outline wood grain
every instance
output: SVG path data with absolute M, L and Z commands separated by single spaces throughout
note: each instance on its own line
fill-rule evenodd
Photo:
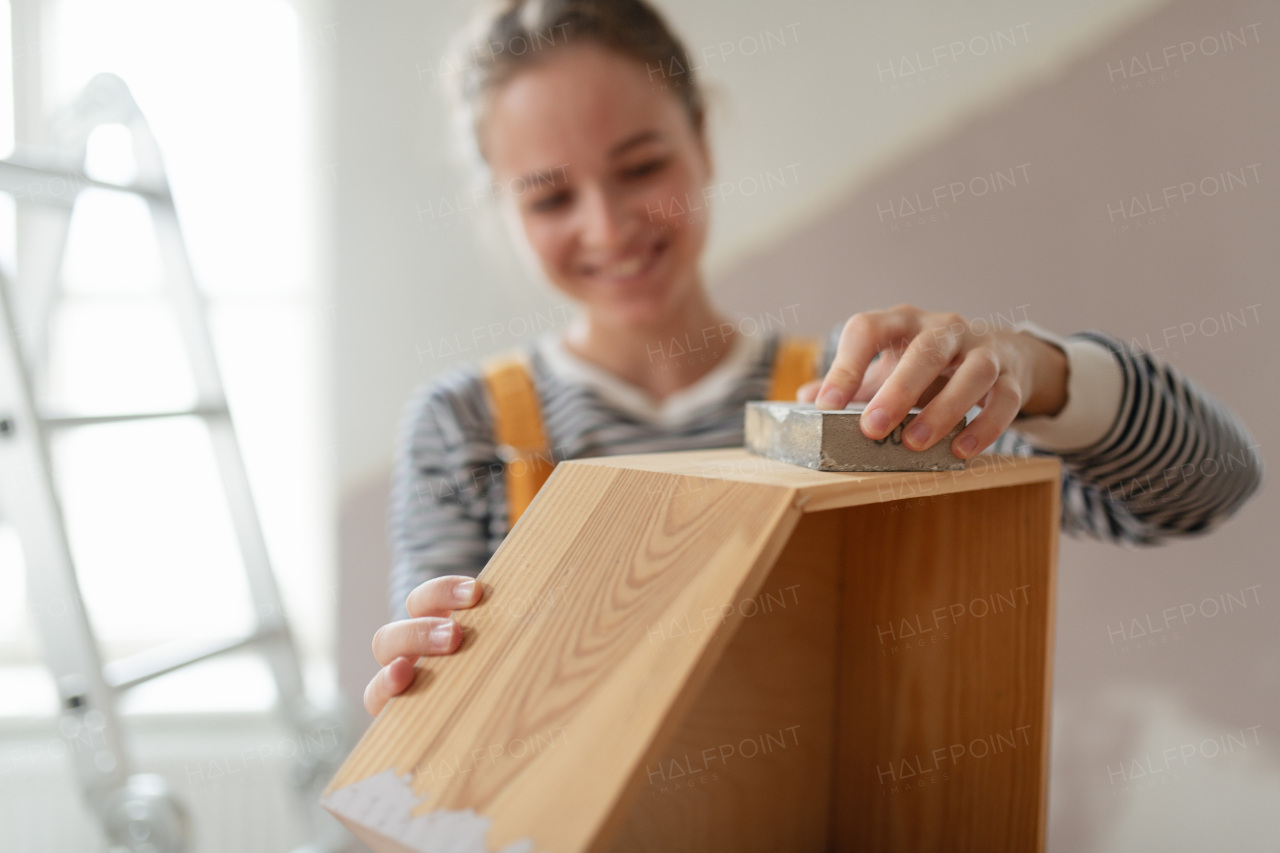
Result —
M 839 589 L 844 539 L 837 512 L 805 516 L 756 597 L 732 604 L 744 622 L 659 761 L 645 767 L 637 779 L 641 791 L 614 846 L 615 853 L 652 851 L 700 853 L 826 849 L 836 728 L 836 658 L 840 613 Z M 698 621 L 717 623 L 724 609 L 701 615 Z M 680 642 L 673 629 L 659 638 L 666 642 Z
M 838 762 L 833 847 L 838 850 L 917 851 L 1030 851 L 1043 850 L 1049 734 L 1049 687 L 1057 537 L 1058 483 L 1040 483 L 912 502 L 904 506 L 861 507 L 842 511 L 848 543 L 846 553 Z
M 689 483 L 680 478 L 644 472 L 570 465 L 558 470 L 482 574 L 487 599 L 473 611 L 459 612 L 457 620 L 472 631 L 463 649 L 448 658 L 422 658 L 416 683 L 380 715 L 329 787 L 330 791 L 390 768 L 414 775 L 413 789 L 424 799 L 421 811 L 473 809 L 494 819 L 488 844 L 495 849 L 532 834 L 540 850 L 581 850 L 593 841 L 639 767 L 656 760 L 656 739 L 666 739 L 710 672 L 736 624 L 736 618 L 674 650 L 648 643 L 648 628 L 658 622 L 753 596 L 799 517 L 788 489 L 758 489 L 735 482 Z M 570 803 L 579 819 L 550 821 Z
M 976 825 L 998 812 L 1020 841 L 1042 836 L 1047 739 L 1047 657 L 1059 470 L 1057 460 L 994 458 L 980 470 L 919 474 L 838 474 L 810 471 L 727 450 L 563 462 L 481 575 L 483 604 L 456 615 L 467 631 L 463 649 L 450 657 L 420 659 L 414 686 L 384 710 L 326 789 L 326 804 L 379 850 L 404 850 L 395 839 L 379 840 L 378 798 L 349 809 L 353 793 L 390 771 L 410 781 L 415 816 L 484 818 L 472 850 L 499 850 L 526 840 L 535 850 L 976 849 L 999 833 Z M 866 626 L 1030 578 L 1029 603 L 1001 621 L 958 627 L 946 648 L 887 663 L 874 661 Z M 957 765 L 948 786 L 871 804 L 868 772 L 878 762 L 1030 720 L 1025 747 Z M 729 766 L 719 778 L 661 799 L 650 784 L 663 761 L 683 759 L 688 772 L 704 750 L 742 742 L 752 736 L 769 751 Z M 762 602 L 792 584 L 816 594 L 764 618 L 744 616 L 743 602 Z M 947 848 L 937 828 L 974 823 L 958 835 L 969 847 Z M 990 807 L 987 796 L 1010 796 L 1010 806 Z M 344 812 L 332 807 L 338 792 L 346 796 Z

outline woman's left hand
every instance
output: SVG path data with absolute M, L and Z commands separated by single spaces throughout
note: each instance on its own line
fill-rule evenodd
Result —
M 916 405 L 924 406 L 903 435 L 903 444 L 913 450 L 927 449 L 956 426 L 975 404 L 982 410 L 952 442 L 952 453 L 966 459 L 982 451 L 999 437 L 1018 415 L 1056 414 L 1066 401 L 1067 360 L 1063 351 L 1027 333 L 1006 329 L 990 329 L 978 334 L 964 318 L 954 313 L 930 313 L 906 304 L 886 310 L 857 313 L 845 324 L 831 368 L 822 382 L 812 382 L 801 388 L 797 398 L 825 409 L 842 409 L 850 402 L 868 402 L 861 421 L 864 434 L 873 439 L 885 438 Z

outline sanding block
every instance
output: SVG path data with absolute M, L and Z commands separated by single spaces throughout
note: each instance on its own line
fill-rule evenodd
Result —
M 952 454 L 950 444 L 967 423 L 967 416 L 945 436 L 923 451 L 912 450 L 902 444 L 903 431 L 922 409 L 914 408 L 884 439 L 872 440 L 862 433 L 860 421 L 866 403 L 853 404 L 842 410 L 820 410 L 813 404 L 756 401 L 747 403 L 745 417 L 745 447 L 750 452 L 780 461 L 822 471 L 854 472 L 926 471 L 965 470 L 966 462 Z

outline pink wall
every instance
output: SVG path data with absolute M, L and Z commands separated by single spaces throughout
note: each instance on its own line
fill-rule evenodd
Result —
M 1062 333 L 1094 327 L 1141 344 L 1194 378 L 1242 416 L 1267 457 L 1280 438 L 1276 302 L 1280 270 L 1280 8 L 1273 3 L 1235 0 L 1225 3 L 1177 2 L 1077 59 L 1054 80 L 972 118 L 956 131 L 850 194 L 834 210 L 732 269 L 716 287 L 722 303 L 752 315 L 799 301 L 799 321 L 810 330 L 826 329 L 837 316 L 903 302 L 980 317 L 1019 315 Z M 1245 806 L 1257 781 L 1234 769 L 1261 766 L 1274 784 L 1280 768 L 1276 744 L 1280 630 L 1276 607 L 1277 493 L 1265 490 L 1222 530 L 1206 538 L 1139 552 L 1064 538 L 1060 559 L 1050 850 L 1094 850 L 1110 846 L 1128 821 L 1151 823 L 1153 813 L 1179 824 L 1187 797 L 1236 799 L 1257 829 L 1275 820 Z M 1175 784 L 1123 794 L 1108 771 L 1158 748 L 1249 730 L 1250 753 L 1187 765 Z M 1210 618 L 1199 615 L 1153 647 L 1126 641 L 1133 619 L 1232 593 L 1250 604 Z M 1195 181 L 1196 192 L 1151 217 L 1124 218 L 1119 205 Z M 1124 79 L 1117 70 L 1190 40 L 1198 51 L 1161 73 Z M 895 218 L 903 202 L 958 182 L 967 186 L 953 203 L 948 192 L 926 220 Z M 1247 826 L 1221 817 L 1209 821 L 1225 849 L 1252 849 L 1257 842 Z M 983 176 L 1003 172 L 1000 191 L 975 198 Z M 1164 736 L 1153 729 L 1174 716 L 1186 724 Z M 1232 171 L 1230 191 L 1211 192 Z M 1226 30 L 1237 36 L 1223 52 Z

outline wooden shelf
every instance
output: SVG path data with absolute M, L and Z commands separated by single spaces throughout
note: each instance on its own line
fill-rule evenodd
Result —
M 485 601 L 455 618 L 467 630 L 463 648 L 451 657 L 420 659 L 415 684 L 379 716 L 325 791 L 324 805 L 376 851 L 435 850 L 515 851 L 1042 850 L 1045 827 L 1052 622 L 1061 472 L 1056 458 L 981 457 L 959 472 L 850 474 L 815 472 L 731 449 L 578 460 L 561 464 L 480 577 Z

